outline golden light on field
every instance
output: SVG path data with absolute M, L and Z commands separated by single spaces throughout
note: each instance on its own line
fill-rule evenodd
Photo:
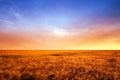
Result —
M 120 51 L 114 50 L 113 51 L 107 50 L 99 50 L 75 50 L 0 50 L 0 74 L 1 72 L 0 79 L 3 80 L 32 80 L 53 80 L 51 79 L 60 80 L 69 80 L 73 79 L 84 80 L 105 80 L 119 80 L 120 78 L 120 74 L 119 70 L 120 64 Z

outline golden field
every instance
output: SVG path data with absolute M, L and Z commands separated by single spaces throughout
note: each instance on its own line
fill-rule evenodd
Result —
M 120 51 L 115 50 L 113 51 L 89 51 L 85 50 L 81 51 L 75 50 L 46 50 L 48 51 L 42 50 L 41 51 L 35 50 L 37 51 L 31 50 L 1 50 L 0 53 L 0 80 L 120 80 Z

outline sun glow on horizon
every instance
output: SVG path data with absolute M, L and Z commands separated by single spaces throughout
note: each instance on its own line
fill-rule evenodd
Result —
M 53 33 L 57 36 L 61 36 L 62 37 L 68 35 L 69 35 L 69 31 L 68 33 L 65 29 L 58 28 L 54 28 L 56 29 L 53 29 Z

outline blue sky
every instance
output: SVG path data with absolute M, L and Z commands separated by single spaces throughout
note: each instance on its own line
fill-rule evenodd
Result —
M 53 45 L 49 44 L 49 43 L 53 41 L 55 42 L 53 49 L 56 47 L 62 46 L 61 44 L 68 44 L 74 48 L 82 48 L 78 45 L 85 42 L 80 41 L 82 38 L 84 41 L 84 36 L 88 38 L 92 36 L 101 35 L 105 35 L 113 33 L 110 31 L 118 30 L 120 27 L 119 28 L 120 16 L 120 0 L 0 0 L 0 34 L 1 36 L 5 35 L 7 37 L 1 37 L 2 39 L 0 40 L 6 48 L 9 45 L 9 46 L 12 44 L 5 45 L 4 39 L 10 40 L 7 42 L 9 43 L 11 39 L 12 40 L 16 40 L 16 43 L 14 43 L 14 45 L 19 46 L 19 39 L 17 42 L 16 37 L 17 35 L 20 39 L 22 44 L 26 44 L 26 46 L 28 46 L 32 43 L 36 45 L 38 43 L 41 45 L 45 45 L 45 47 L 49 48 Z M 111 38 L 109 39 L 111 44 L 116 44 L 116 41 L 120 41 L 118 35 L 117 37 L 115 36 L 119 34 L 117 33 L 112 36 L 112 40 Z M 115 42 L 111 43 L 113 38 L 115 39 Z M 36 42 L 36 40 L 42 42 L 43 44 Z M 34 36 L 34 40 L 33 37 L 30 37 L 30 34 Z M 27 39 L 33 39 L 29 43 L 29 40 Z M 100 40 L 95 38 L 96 42 Z M 105 32 L 103 33 L 105 34 L 100 34 L 100 32 Z M 71 40 L 73 40 L 73 44 L 71 44 Z M 92 35 L 88 37 L 89 33 L 90 34 Z M 25 36 L 29 36 L 29 38 L 25 37 Z M 67 45 L 65 48 L 69 48 Z M 108 36 L 106 40 L 107 42 L 108 38 Z M 65 43 L 65 42 L 69 42 L 70 43 Z M 78 37 L 78 39 L 74 38 Z M 91 41 L 88 42 L 92 43 Z M 60 43 L 59 45 L 58 42 L 60 42 Z M 12 39 L 9 38 L 12 37 Z M 26 34 L 28 35 L 23 35 Z M 100 43 L 102 42 L 97 42 Z M 88 45 L 87 43 L 86 46 Z

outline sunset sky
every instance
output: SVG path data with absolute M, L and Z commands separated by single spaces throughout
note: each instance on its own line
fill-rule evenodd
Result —
M 120 0 L 0 0 L 0 49 L 81 49 L 79 50 L 86 49 L 120 49 Z

